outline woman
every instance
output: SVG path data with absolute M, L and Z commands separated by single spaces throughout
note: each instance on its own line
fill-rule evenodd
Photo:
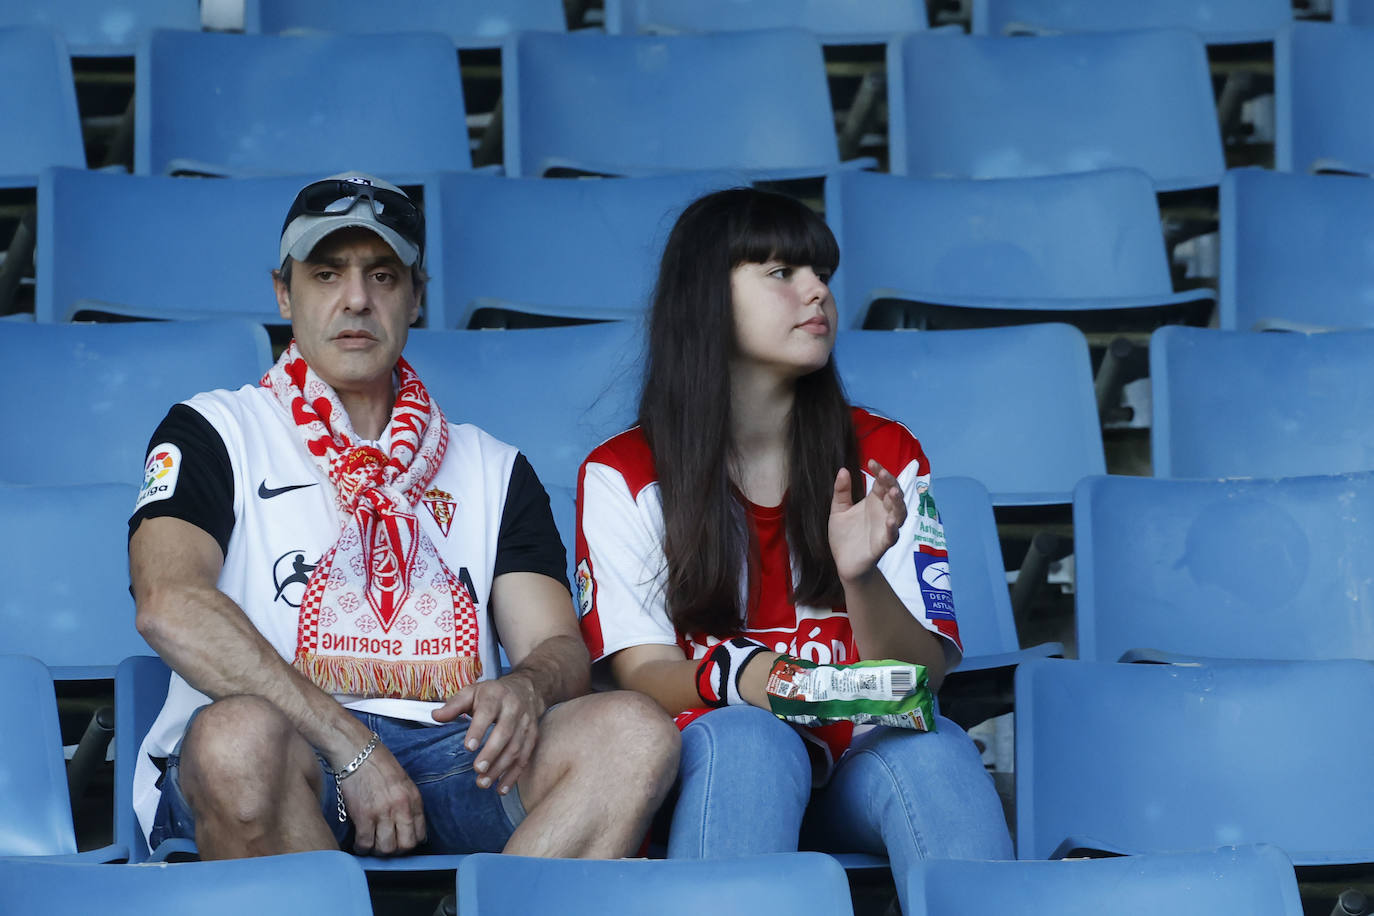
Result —
M 772 715 L 765 683 L 779 653 L 826 665 L 890 658 L 924 666 L 932 692 L 962 653 L 944 572 L 944 538 L 929 490 L 929 466 L 918 442 L 903 426 L 847 404 L 832 359 L 837 317 L 827 282 L 839 259 L 837 244 L 822 219 L 793 199 L 747 188 L 708 194 L 685 209 L 667 241 L 654 296 L 639 425 L 599 446 L 584 463 L 578 490 L 577 581 L 584 638 L 617 685 L 645 692 L 677 718 L 684 738 L 679 790 L 669 836 L 668 855 L 714 857 L 796 849 L 799 838 L 810 847 L 888 854 L 901 892 L 913 861 L 926 857 L 1012 858 L 1001 805 L 972 740 L 942 717 L 933 733 L 878 726 L 857 732 L 849 721 L 802 729 Z

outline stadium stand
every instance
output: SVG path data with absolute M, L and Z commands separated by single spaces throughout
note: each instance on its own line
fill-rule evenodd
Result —
M 50 166 L 86 167 L 86 163 L 69 51 L 63 39 L 53 30 L 39 27 L 0 27 L 0 79 L 7 86 L 24 90 L 5 92 L 0 103 L 0 118 L 8 126 L 6 143 L 0 144 L 0 188 L 36 188 L 39 172 Z
M 381 16 L 376 4 L 367 0 L 335 0 L 327 5 L 303 0 L 244 0 L 244 32 L 250 34 L 276 34 L 342 31 L 375 33 L 398 32 L 439 32 L 449 36 L 457 48 L 498 48 L 503 40 L 519 31 L 567 31 L 563 0 L 465 0 L 457 3 L 446 0 L 412 0 L 406 3 L 389 5 Z
M 1183 661 L 1199 658 L 1306 659 L 1355 658 L 1374 660 L 1374 621 L 1367 612 L 1374 588 L 1374 534 L 1367 521 L 1374 513 L 1374 473 L 1294 478 L 1188 481 L 1127 477 L 1093 477 L 1079 483 L 1074 504 L 1077 646 L 1080 659 L 1102 661 Z
M 743 172 L 755 179 L 817 177 L 841 165 L 821 46 L 815 36 L 795 28 L 701 35 L 651 36 L 525 33 L 514 38 L 505 72 L 504 154 L 507 174 L 530 177 L 570 173 L 637 175 L 712 169 Z M 873 165 L 873 160 L 851 160 L 849 167 Z
M 1374 87 L 1374 29 L 1330 23 L 1297 22 L 1280 31 L 1274 46 L 1275 126 L 1274 165 L 1280 171 L 1332 172 L 1374 175 L 1374 126 L 1366 116 L 1367 100 Z
M 472 168 L 457 57 L 452 43 L 438 34 L 276 36 L 199 33 L 156 30 L 140 44 L 136 65 L 135 171 L 140 174 L 184 173 L 241 176 L 300 173 L 323 174 L 356 169 L 406 183 L 429 171 Z M 372 104 L 380 92 L 385 93 L 385 104 Z
M 261 858 L 151 866 L 102 866 L 41 861 L 0 860 L 0 883 L 7 912 L 75 916 L 96 911 L 109 916 L 144 916 L 153 905 L 210 916 L 237 916 L 248 911 L 261 916 L 373 916 L 365 875 L 349 855 L 336 851 L 314 851 Z
M 1317 334 L 1258 333 L 1172 326 L 1155 331 L 1150 341 L 1150 373 L 1153 391 L 1152 453 L 1154 476 L 1183 478 L 1300 476 L 1374 470 L 1374 364 L 1370 360 L 1374 329 Z
M 977 35 L 1022 34 L 1051 34 L 1086 31 L 1111 31 L 1156 28 L 1185 28 L 1197 33 L 1209 44 L 1224 44 L 1272 41 L 1277 30 L 1293 20 L 1291 0 L 1159 0 L 1146 4 L 1101 3 L 1090 0 L 973 0 L 971 33 Z
M 1123 664 L 1040 658 L 1019 666 L 1016 676 L 1016 831 L 1018 859 L 1057 858 L 1085 851 L 1130 854 L 1194 851 L 1225 845 L 1270 843 L 1284 849 L 1296 867 L 1374 862 L 1374 829 L 1365 818 L 1349 816 L 1374 802 L 1367 764 L 1374 742 L 1370 730 L 1352 727 L 1374 703 L 1374 666 L 1363 660 L 1232 662 L 1196 666 Z
M 661 34 L 782 28 L 802 28 L 816 34 L 824 45 L 884 43 L 894 34 L 926 30 L 928 26 L 926 4 L 920 0 L 698 0 L 690 4 L 665 0 L 605 0 L 605 29 L 610 34 Z
M 1023 177 L 1135 166 L 1148 173 L 1160 192 L 1214 186 L 1224 170 L 1222 146 L 1205 48 L 1199 36 L 1183 30 L 1144 30 L 1140 31 L 1048 36 L 1032 40 L 1001 37 L 953 37 L 935 33 L 910 35 L 891 43 L 888 52 L 890 171 L 920 178 L 978 178 Z
M 104 325 L 0 323 L 0 378 L 13 394 L 4 400 L 0 416 L 10 429 L 22 429 L 24 447 L 4 449 L 0 462 L 0 483 L 64 485 L 107 482 L 138 483 L 158 470 L 145 468 L 150 435 L 171 405 L 206 389 L 254 384 L 271 364 L 268 336 L 260 325 L 237 321 L 109 323 Z M 41 410 L 20 392 L 33 392 L 41 398 Z
M 817 853 L 797 852 L 723 859 L 605 860 L 541 859 L 483 853 L 464 858 L 457 871 L 458 912 L 466 916 L 498 916 L 555 911 L 570 916 L 627 916 L 645 912 L 646 906 L 665 916 L 688 916 L 725 908 L 735 912 L 763 912 L 777 907 L 781 899 L 804 901 L 805 910 L 839 916 L 853 913 L 845 872 L 832 857 Z
M 1219 308 L 1220 328 L 1234 330 L 1294 329 L 1299 330 L 1374 327 L 1374 266 L 1368 254 L 1374 247 L 1374 229 L 1367 216 L 1374 208 L 1374 181 L 1344 176 L 1303 175 L 1256 169 L 1235 169 L 1223 178 L 1220 193 L 1220 275 Z
M 968 912 L 972 901 L 990 912 L 1013 912 L 1030 916 L 1093 916 L 1106 910 L 1122 916 L 1148 916 L 1164 912 L 1180 916 L 1203 916 L 1232 909 L 1258 916 L 1301 916 L 1303 910 L 1293 866 L 1283 851 L 1269 844 L 1223 848 L 1207 852 L 1130 856 L 1088 860 L 992 862 L 949 860 L 925 860 L 912 872 L 908 897 L 913 909 L 906 916 L 959 916 Z
M 73 55 L 88 57 L 133 56 L 140 35 L 153 28 L 181 29 L 199 31 L 201 27 L 199 0 L 7 0 L 0 8 L 0 26 L 23 25 L 43 26 L 59 32 Z
M 1366 27 L 1374 27 L 1374 5 L 1367 0 L 1331 0 L 1331 16 L 1333 22 Z

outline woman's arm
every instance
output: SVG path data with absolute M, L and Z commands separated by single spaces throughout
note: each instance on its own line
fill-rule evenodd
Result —
M 707 705 L 697 691 L 697 671 L 702 661 L 687 659 L 678 646 L 656 645 L 639 645 L 620 650 L 610 658 L 611 673 L 617 685 L 644 693 L 659 703 L 671 715 Z M 764 709 L 770 709 L 765 689 L 769 672 L 779 655 L 775 652 L 764 651 L 753 657 L 745 667 L 740 683 L 740 695 L 751 704 Z

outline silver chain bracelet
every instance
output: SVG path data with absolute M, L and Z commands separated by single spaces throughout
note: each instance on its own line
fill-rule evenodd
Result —
M 332 773 L 335 780 L 338 819 L 340 823 L 345 823 L 347 819 L 347 813 L 341 788 L 341 782 L 357 771 L 370 756 L 379 744 L 380 740 L 379 736 L 375 731 L 371 733 L 370 740 L 354 758 L 343 768 Z

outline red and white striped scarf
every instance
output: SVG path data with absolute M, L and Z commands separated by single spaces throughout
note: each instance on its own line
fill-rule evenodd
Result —
M 308 582 L 300 608 L 295 667 L 329 693 L 441 701 L 481 676 L 477 616 L 473 597 L 447 566 L 420 525 L 415 509 L 442 463 L 448 441 L 448 427 L 442 412 L 406 359 L 398 360 L 399 387 L 388 428 L 391 443 L 387 454 L 372 446 L 360 444 L 336 392 L 309 367 L 293 342 L 261 381 L 290 414 L 313 461 L 333 486 L 343 525 L 337 541 L 323 555 Z M 421 654 L 419 648 L 442 650 L 439 655 Z

